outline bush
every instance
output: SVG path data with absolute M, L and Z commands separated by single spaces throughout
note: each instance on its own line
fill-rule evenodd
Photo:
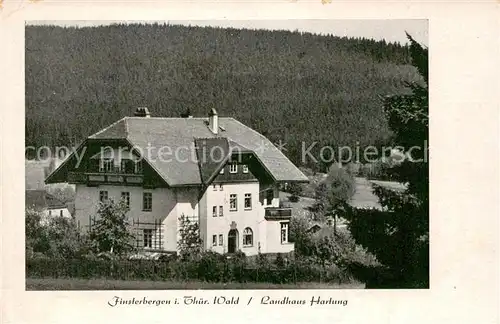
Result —
M 288 192 L 293 195 L 296 196 L 300 196 L 304 189 L 302 184 L 293 182 L 288 185 Z
M 53 217 L 44 221 L 41 213 L 32 209 L 27 208 L 25 215 L 25 228 L 26 256 L 30 257 L 37 253 L 41 253 L 47 256 L 55 258 L 74 258 L 86 253 L 87 245 L 85 239 L 80 236 L 74 220 L 63 217 Z
M 174 262 L 178 260 L 178 255 L 175 253 L 169 253 L 167 254 L 163 254 L 157 259 L 160 261 L 167 263 Z
M 265 282 L 278 284 L 282 283 L 313 282 L 334 282 L 345 283 L 350 280 L 348 273 L 342 268 L 335 265 L 320 266 L 313 257 L 292 258 L 287 262 L 282 262 L 283 256 L 277 255 L 275 262 L 271 262 L 266 255 L 258 255 L 256 265 L 249 266 L 245 257 L 238 257 L 228 258 L 213 252 L 205 252 L 198 259 L 178 260 L 167 263 L 156 260 L 127 260 L 119 259 L 107 260 L 91 255 L 77 259 L 50 258 L 46 256 L 33 257 L 26 259 L 26 276 L 32 278 L 41 278 L 45 277 L 60 278 L 96 278 L 126 280 L 200 280 L 208 282 Z
M 282 255 L 281 253 L 278 253 L 276 257 L 275 262 L 274 262 L 277 268 L 283 268 L 285 265 L 285 260 Z
M 226 263 L 226 258 L 222 255 L 211 251 L 207 251 L 203 253 L 198 261 L 198 279 L 205 281 L 212 282 L 219 282 L 223 281 Z
M 179 218 L 179 233 L 180 239 L 177 243 L 177 247 L 179 251 L 181 258 L 186 259 L 194 258 L 199 257 L 202 251 L 202 241 L 201 241 L 199 225 L 197 222 L 193 222 L 186 216 L 183 213 Z

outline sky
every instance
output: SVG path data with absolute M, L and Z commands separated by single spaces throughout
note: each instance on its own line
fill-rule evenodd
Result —
M 423 45 L 428 46 L 428 20 L 388 20 L 390 19 L 382 20 L 336 20 L 318 19 L 310 20 L 290 19 L 288 20 L 198 20 L 190 21 L 186 20 L 154 21 L 57 21 L 33 21 L 26 23 L 32 25 L 45 25 L 78 26 L 82 27 L 91 26 L 106 25 L 114 23 L 164 23 L 197 26 L 213 26 L 252 29 L 285 30 L 308 32 L 319 34 L 331 34 L 336 36 L 363 37 L 378 40 L 384 39 L 389 42 L 398 42 L 405 45 L 408 41 L 405 34 L 406 31 L 417 41 Z

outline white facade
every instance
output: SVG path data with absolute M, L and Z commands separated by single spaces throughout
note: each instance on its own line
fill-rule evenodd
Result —
M 123 193 L 129 197 L 129 207 L 128 216 L 131 223 L 139 222 L 143 223 L 141 228 L 155 230 L 151 239 L 154 242 L 159 240 L 157 235 L 161 235 L 161 247 L 154 244 L 146 247 L 154 250 L 177 251 L 179 219 L 182 215 L 199 220 L 200 232 L 204 249 L 222 253 L 241 251 L 248 255 L 254 255 L 258 253 L 260 247 L 260 253 L 285 253 L 293 250 L 293 243 L 282 242 L 281 233 L 281 223 L 288 223 L 288 221 L 265 220 L 265 207 L 279 207 L 278 188 L 273 187 L 273 198 L 269 203 L 259 190 L 259 182 L 251 182 L 218 184 L 210 186 L 200 198 L 198 188 L 165 188 L 147 189 L 137 186 L 113 185 L 105 184 L 94 187 L 83 184 L 76 184 L 75 211 L 75 218 L 78 226 L 84 230 L 88 228 L 91 217 L 96 216 L 101 195 L 105 192 L 106 197 L 115 201 L 120 201 Z M 143 199 L 144 193 L 151 193 L 152 206 L 150 211 L 143 210 Z M 236 197 L 236 209 L 232 208 L 231 197 Z M 148 238 L 143 238 L 139 245 L 144 248 L 144 242 Z M 155 220 L 160 225 L 160 229 L 154 226 Z M 246 199 L 251 198 L 249 208 Z M 142 232 L 135 234 L 142 235 L 148 235 Z M 232 239 L 234 248 L 230 247 Z M 236 233 L 235 238 L 229 236 Z
M 204 195 L 204 200 L 206 208 L 206 220 L 201 222 L 202 230 L 204 233 L 204 242 L 205 248 L 221 253 L 228 253 L 228 240 L 229 232 L 232 228 L 236 234 L 235 245 L 236 251 L 240 250 L 250 255 L 257 253 L 259 244 L 263 244 L 262 240 L 265 236 L 265 226 L 264 211 L 258 199 L 259 195 L 259 182 L 253 182 L 251 183 L 235 184 L 231 183 L 225 184 L 217 184 L 209 187 Z M 253 235 L 251 244 L 244 244 L 243 239 L 243 231 L 248 228 Z M 245 194 L 250 200 L 250 207 L 245 208 Z M 231 197 L 236 199 L 236 208 L 231 208 Z M 222 236 L 222 243 L 218 240 Z M 214 234 L 216 238 L 214 245 Z M 221 216 L 221 208 L 223 212 Z
M 67 208 L 49 208 L 43 212 L 49 217 L 59 217 L 70 218 L 72 217 L 71 214 Z
M 149 189 L 145 189 L 141 187 L 135 186 L 99 185 L 98 187 L 89 187 L 83 183 L 76 186 L 75 209 L 75 217 L 78 225 L 83 229 L 88 228 L 91 217 L 96 215 L 100 199 L 101 192 L 107 192 L 107 198 L 116 201 L 120 201 L 123 193 L 129 193 L 130 201 L 128 214 L 129 222 L 133 223 L 138 221 L 145 224 L 140 225 L 145 229 L 155 229 L 154 226 L 155 221 L 161 223 L 161 231 L 152 235 L 161 235 L 161 249 L 168 251 L 176 251 L 177 247 L 177 228 L 179 218 L 183 214 L 190 217 L 194 216 L 198 216 L 197 190 L 191 189 L 183 189 L 173 190 L 165 188 Z M 147 211 L 143 210 L 143 197 L 144 193 L 151 193 L 152 200 L 151 210 Z M 151 248 L 155 247 L 153 243 Z
M 272 187 L 274 197 L 270 201 L 260 192 L 259 183 L 256 181 L 248 183 L 238 183 L 216 184 L 209 187 L 203 197 L 200 204 L 207 213 L 200 213 L 200 225 L 203 235 L 203 240 L 205 249 L 221 253 L 233 252 L 231 244 L 235 245 L 234 250 L 243 252 L 247 255 L 254 255 L 259 252 L 264 253 L 286 253 L 292 251 L 294 247 L 293 243 L 281 242 L 281 223 L 289 224 L 289 220 L 277 221 L 265 219 L 265 207 L 279 207 L 278 187 Z M 236 197 L 236 209 L 231 208 L 231 197 Z M 245 200 L 249 196 L 251 201 L 251 208 L 245 207 Z M 223 213 L 219 213 L 222 207 Z M 233 239 L 235 243 L 230 243 Z

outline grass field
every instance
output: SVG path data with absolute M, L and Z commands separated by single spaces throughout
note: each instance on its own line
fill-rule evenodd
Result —
M 62 279 L 46 278 L 40 279 L 36 278 L 26 278 L 26 290 L 154 290 L 187 289 L 364 289 L 364 284 L 360 283 L 344 284 L 314 283 L 284 284 L 252 283 L 229 283 L 225 284 L 219 283 L 211 283 L 192 281 L 185 282 L 177 281 L 128 281 L 116 280 L 94 279 Z

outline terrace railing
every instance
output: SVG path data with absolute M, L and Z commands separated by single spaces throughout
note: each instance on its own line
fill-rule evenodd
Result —
M 289 219 L 291 218 L 292 214 L 292 209 L 287 207 L 268 207 L 266 208 L 265 209 L 265 218 L 268 220 Z

